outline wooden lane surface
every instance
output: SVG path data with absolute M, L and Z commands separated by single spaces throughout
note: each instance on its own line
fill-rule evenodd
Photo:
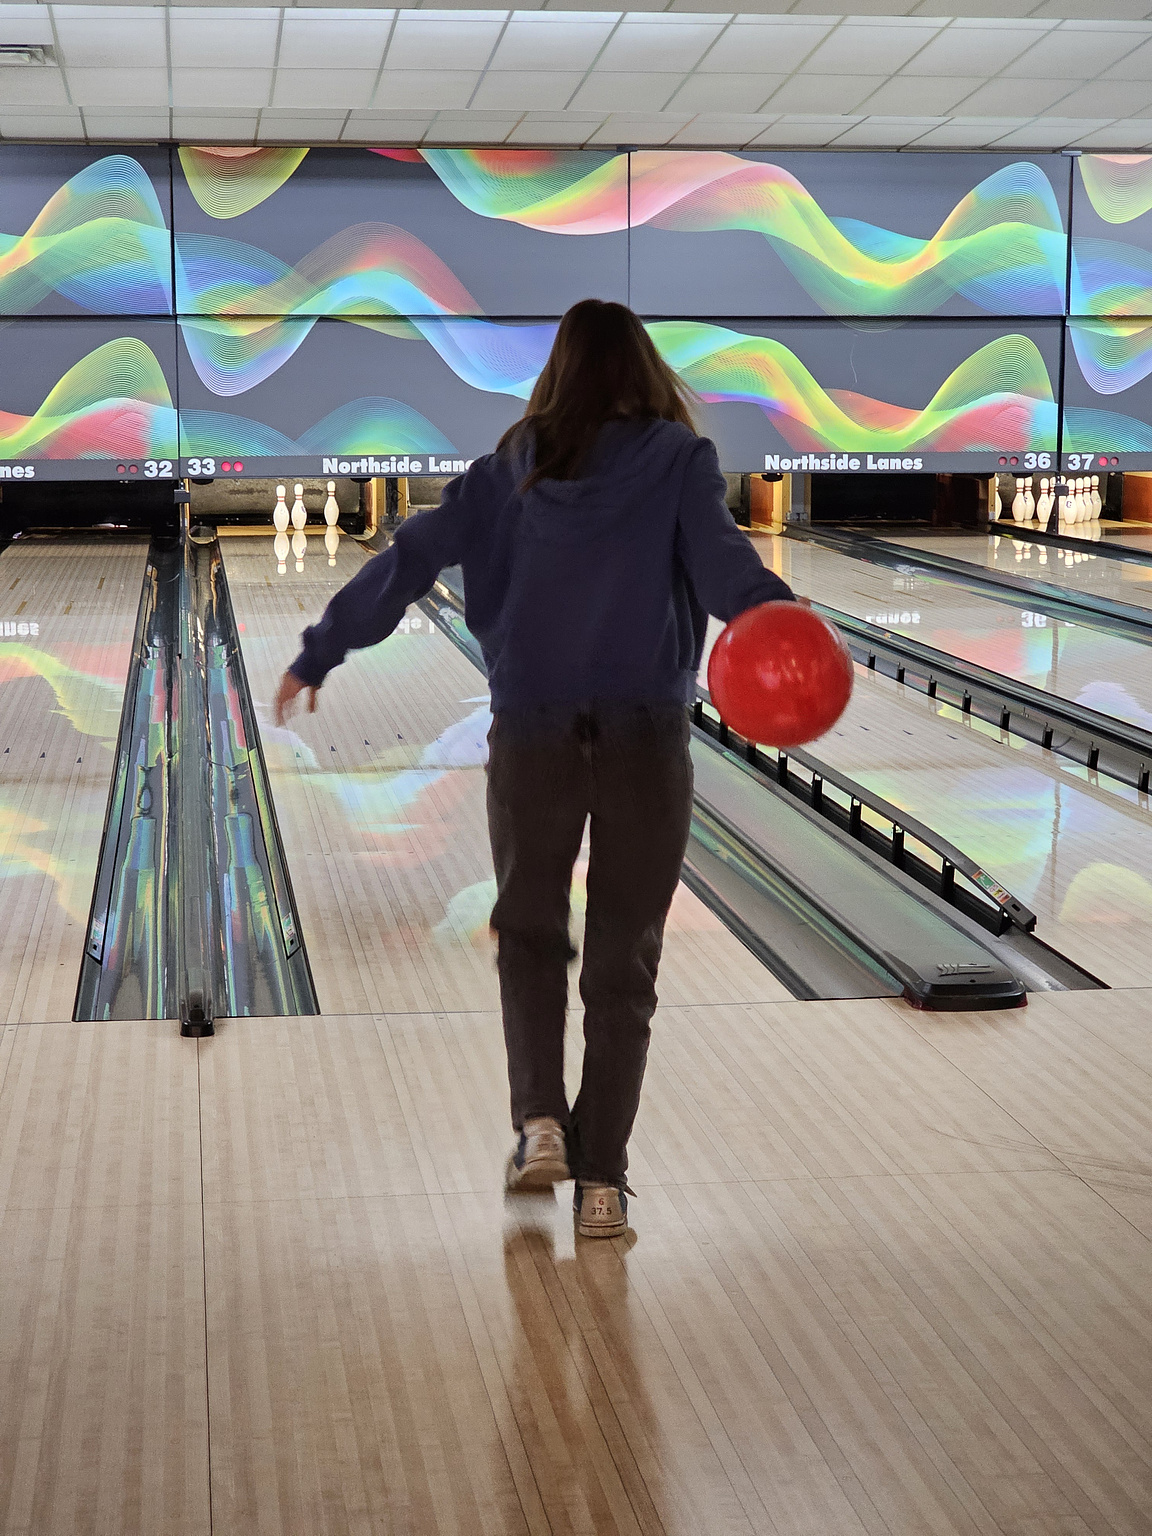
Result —
M 209 1502 L 199 1107 L 196 1056 L 168 1022 L 0 1025 L 0 1530 L 7 1536 L 58 1536 L 78 1532 L 138 1532 L 150 1536 L 208 1536 Z
M 802 594 L 941 650 L 1146 729 L 1152 727 L 1152 670 L 1146 644 L 1031 610 L 1024 595 L 995 599 L 951 581 L 872 563 L 796 539 L 757 534 L 752 538 L 766 564 L 785 578 Z
M 1091 539 L 1076 539 L 1079 547 L 1066 549 L 1027 540 L 1026 531 L 1023 538 L 980 533 L 956 535 L 892 534 L 887 541 L 912 549 L 935 552 L 988 569 L 1008 572 L 1018 577 L 1031 578 L 1088 595 L 1109 598 L 1135 605 L 1152 607 L 1152 564 L 1129 564 L 1095 554 Z M 1146 550 L 1152 556 L 1152 542 Z
M 229 540 L 224 556 L 272 781 L 276 809 L 323 1012 L 466 1010 L 497 1006 L 498 994 L 487 922 L 494 896 L 486 829 L 483 762 L 487 696 L 483 676 L 414 609 L 398 633 L 379 646 L 354 655 L 325 682 L 317 715 L 296 717 L 287 732 L 272 725 L 267 709 L 281 672 L 296 653 L 299 633 L 366 558 L 359 546 L 343 540 L 334 570 L 308 554 L 305 574 L 278 576 L 269 540 Z M 671 913 L 661 973 L 660 996 L 667 1002 L 765 1001 L 785 997 L 785 990 L 683 886 Z M 578 868 L 576 898 L 582 898 L 582 870 Z
M 498 1175 L 507 1143 L 499 1018 L 491 1012 L 226 1022 L 210 1041 L 182 1043 L 166 1025 L 27 1025 L 0 1030 L 0 1238 L 5 1246 L 0 1334 L 0 1529 L 9 1532 L 207 1532 L 216 1533 L 689 1533 L 869 1536 L 1146 1536 L 1152 1499 L 1152 1221 L 1150 991 L 1036 997 L 1027 1009 L 983 1015 L 925 1015 L 888 1001 L 662 1007 L 632 1157 L 634 1237 L 609 1244 L 574 1244 L 567 1196 L 502 1201 Z
M 78 535 L 60 540 L 38 539 L 12 544 L 0 558 L 0 885 L 0 1020 L 17 1021 L 71 1018 L 104 822 L 116 740 L 147 551 L 146 540 Z

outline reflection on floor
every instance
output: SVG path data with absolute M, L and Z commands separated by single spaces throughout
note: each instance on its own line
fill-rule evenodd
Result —
M 1009 593 L 995 598 L 939 578 L 870 563 L 796 539 L 758 535 L 753 539 L 766 561 L 799 591 L 845 612 L 908 635 L 924 644 L 1152 730 L 1152 677 L 1147 646 L 1086 625 L 1048 618 L 1039 599 L 1031 609 Z
M 499 1006 L 488 920 L 494 895 L 486 826 L 484 772 L 489 715 L 485 679 L 416 609 L 384 644 L 352 655 L 326 682 L 317 715 L 297 717 L 287 731 L 274 727 L 266 709 L 280 674 L 296 653 L 298 632 L 320 613 L 332 592 L 358 570 L 366 555 L 354 542 L 343 540 L 333 568 L 320 560 L 310 572 L 279 575 L 269 539 L 234 539 L 224 545 L 225 562 L 272 782 L 274 799 L 322 1011 L 331 1012 L 466 1010 Z M 661 996 L 666 1003 L 776 1001 L 788 994 L 698 900 L 681 886 L 671 913 L 661 974 Z M 574 934 L 579 941 L 582 870 L 577 867 Z
M 105 535 L 21 541 L 7 548 L 0 560 L 4 606 L 0 621 L 0 1019 L 12 1021 L 71 1018 L 104 824 L 127 673 L 146 560 L 147 540 Z
M 499 1019 L 487 1013 L 238 1021 L 196 1044 L 164 1024 L 30 1025 L 0 1029 L 0 1242 L 5 1260 L 0 1329 L 0 1530 L 58 1536 L 86 1530 L 169 1536 L 385 1532 L 416 1536 L 560 1533 L 779 1536 L 1147 1536 L 1152 1497 L 1152 1176 L 1142 1151 L 1152 1139 L 1152 993 L 1049 995 L 1009 1014 L 928 1016 L 886 1001 L 662 1008 L 632 1160 L 634 1238 L 575 1246 L 566 1198 L 503 1203 L 497 1185 L 507 1139 Z
M 1144 548 L 1149 563 L 1130 563 L 1096 555 L 1089 544 L 1082 548 L 1062 547 L 1028 539 L 1026 530 L 1022 536 L 1000 534 L 995 532 L 952 535 L 894 534 L 884 540 L 915 550 L 933 551 L 989 569 L 1007 572 L 1017 577 L 1031 578 L 1047 584 L 1140 607 L 1152 607 L 1152 543 Z

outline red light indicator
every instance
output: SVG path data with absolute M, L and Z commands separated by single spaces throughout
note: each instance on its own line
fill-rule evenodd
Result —
M 234 472 L 241 472 L 243 469 L 243 463 L 239 461 L 235 461 L 233 464 L 233 468 Z
M 134 475 L 138 473 L 138 466 L 134 464 L 129 466 L 129 473 Z
M 1007 465 L 1007 456 L 1001 455 L 998 460 L 1000 465 Z
M 127 471 L 127 466 L 121 463 L 117 465 L 117 473 L 121 475 L 125 474 Z
M 232 468 L 232 465 L 230 461 L 223 461 L 221 464 L 221 469 L 225 472 L 230 472 Z
M 1118 457 L 1113 456 L 1109 460 L 1110 465 L 1118 465 Z
M 1014 456 L 1009 458 L 1009 463 L 1013 466 L 1017 466 L 1019 462 L 1018 457 Z

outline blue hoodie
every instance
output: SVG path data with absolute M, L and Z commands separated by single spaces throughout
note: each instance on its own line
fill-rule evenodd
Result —
M 303 683 L 318 686 L 348 651 L 377 643 L 393 631 L 410 603 L 427 594 L 443 567 L 462 566 L 467 625 L 480 644 L 487 664 L 493 711 L 589 702 L 686 703 L 693 700 L 709 612 L 725 622 L 754 604 L 793 597 L 789 587 L 766 568 L 725 505 L 725 486 L 714 443 L 671 421 L 613 421 L 601 429 L 585 475 L 572 481 L 543 480 L 523 494 L 519 489 L 532 464 L 532 449 L 497 452 L 479 459 L 446 487 L 440 506 L 402 523 L 390 547 L 372 558 L 332 600 L 319 622 L 304 631 L 302 650 L 290 669 Z

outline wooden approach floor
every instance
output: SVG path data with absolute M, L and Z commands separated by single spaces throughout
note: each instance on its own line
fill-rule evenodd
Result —
M 975 1016 L 924 1015 L 887 1001 L 663 1007 L 632 1161 L 634 1237 L 574 1246 L 567 1197 L 505 1203 L 498 1186 L 507 1139 L 499 1021 L 491 1012 L 233 1022 L 197 1045 L 163 1022 L 0 1026 L 0 1530 L 7 1536 L 139 1532 L 148 1536 L 507 1533 L 704 1533 L 708 1536 L 1144 1536 L 1152 1515 L 1152 992 L 1037 997 L 1026 1010 Z

